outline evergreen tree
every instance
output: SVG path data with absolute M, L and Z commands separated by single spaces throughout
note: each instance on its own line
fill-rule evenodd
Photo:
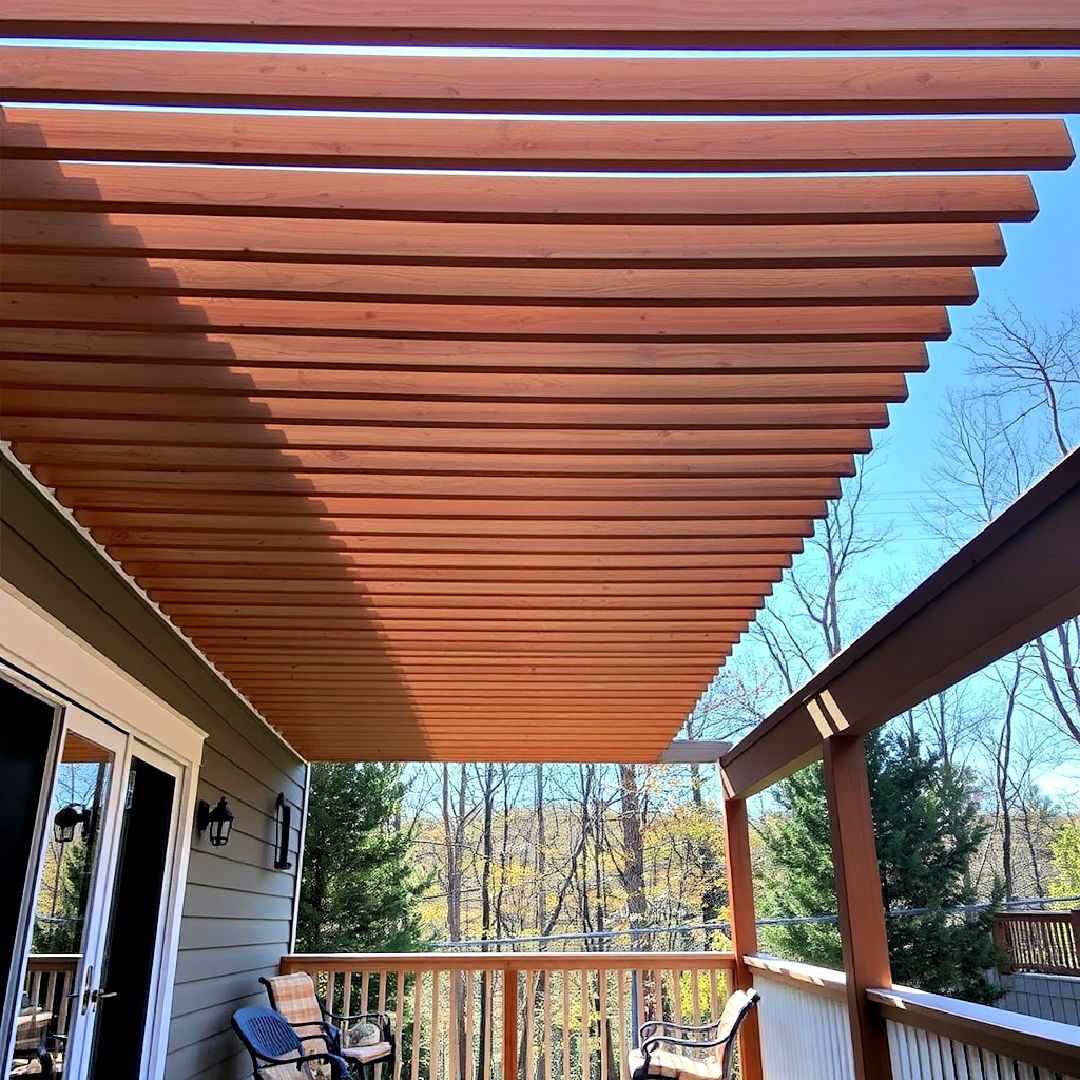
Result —
M 993 1002 L 1000 994 L 982 975 L 997 959 L 990 933 L 992 911 L 969 916 L 945 914 L 944 909 L 977 902 L 967 870 L 985 835 L 967 779 L 922 750 L 916 735 L 888 735 L 876 732 L 866 737 L 868 777 L 885 909 L 927 908 L 926 914 L 897 916 L 886 919 L 893 978 L 898 983 L 972 1001 Z M 767 913 L 779 917 L 813 916 L 837 911 L 822 765 L 818 763 L 780 782 L 775 793 L 780 811 L 767 822 L 763 836 L 772 861 L 766 876 Z M 841 938 L 833 922 L 768 928 L 765 935 L 768 946 L 783 955 L 830 967 L 842 967 Z
M 429 880 L 416 874 L 410 850 L 412 834 L 397 827 L 403 791 L 400 765 L 367 763 L 363 764 L 318 764 L 312 766 L 303 872 L 298 913 L 297 950 L 307 952 L 393 952 L 422 950 L 426 945 L 417 904 Z

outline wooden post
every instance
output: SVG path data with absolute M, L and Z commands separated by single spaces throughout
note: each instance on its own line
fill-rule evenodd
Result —
M 856 1080 L 889 1080 L 891 1072 L 886 1025 L 866 995 L 870 988 L 892 988 L 883 902 L 874 836 L 863 736 L 833 735 L 824 741 L 824 778 L 828 805 L 839 924 L 842 941 L 854 1066 Z
M 517 1080 L 518 1066 L 518 970 L 509 967 L 503 973 L 503 1080 Z
M 751 865 L 747 808 L 745 799 L 725 797 L 723 801 L 726 861 L 729 903 L 730 933 L 735 960 L 734 979 L 736 989 L 748 989 L 752 984 L 752 976 L 744 957 L 757 952 L 756 919 Z M 762 1080 L 760 1037 L 757 1014 L 754 1009 L 742 1025 L 739 1036 L 739 1054 L 741 1077 L 745 1080 Z M 721 789 L 727 790 L 721 770 Z
M 1077 972 L 1080 973 L 1080 908 L 1073 908 L 1070 912 L 1070 922 L 1072 934 L 1074 964 Z

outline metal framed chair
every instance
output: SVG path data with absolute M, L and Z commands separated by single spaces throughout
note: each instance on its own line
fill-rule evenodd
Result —
M 738 1030 L 760 997 L 754 988 L 744 991 L 738 991 L 730 997 L 720 1017 L 714 1022 L 704 1025 L 679 1025 L 662 1021 L 648 1021 L 639 1028 L 639 1048 L 632 1050 L 629 1057 L 632 1080 L 730 1080 L 735 1040 Z
M 236 1010 L 232 1017 L 232 1026 L 250 1054 L 252 1061 L 252 1074 L 255 1080 L 321 1080 L 326 1077 L 330 1080 L 350 1080 L 349 1063 L 329 1050 L 306 1054 L 304 1044 L 288 1022 L 277 1012 L 262 1006 L 249 1006 Z
M 266 987 L 271 1006 L 284 1017 L 302 1040 L 313 1038 L 325 1040 L 330 1051 L 345 1059 L 358 1074 L 373 1076 L 376 1063 L 392 1067 L 396 1053 L 396 1044 L 389 1017 L 386 1013 L 335 1014 L 317 997 L 312 977 L 304 971 L 291 974 L 258 980 Z M 379 1039 L 364 1045 L 347 1045 L 341 1029 L 365 1020 L 372 1021 L 379 1031 Z

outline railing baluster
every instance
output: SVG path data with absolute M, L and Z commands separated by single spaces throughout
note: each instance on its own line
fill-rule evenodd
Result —
M 403 1048 L 400 1044 L 403 1036 L 404 1002 L 406 990 L 406 972 L 400 969 L 396 972 L 395 985 L 395 1035 L 399 1042 L 393 1068 L 393 1080 L 401 1080 L 402 1072 L 402 1066 Z
M 615 972 L 617 992 L 618 1024 L 619 1072 L 621 1080 L 629 1080 L 628 1041 L 628 1019 L 626 1011 L 625 972 L 620 970 Z M 630 971 L 630 978 L 634 978 L 634 972 Z
M 565 969 L 560 972 L 562 985 L 562 1018 L 563 1048 L 562 1069 L 564 1080 L 572 1080 L 571 1068 L 570 1007 L 570 995 L 569 972 Z
M 598 991 L 597 995 L 598 1011 L 598 1028 L 600 1055 L 599 1056 L 600 1080 L 609 1080 L 608 1041 L 610 1027 L 608 1018 L 607 991 L 608 970 L 602 967 L 598 972 Z
M 580 1038 L 581 1080 L 590 1080 L 591 1072 L 590 1016 L 590 1002 L 591 992 L 589 972 L 581 968 L 580 977 Z
M 422 997 L 424 974 L 417 971 L 414 983 L 414 1001 L 412 1023 L 412 1048 L 410 1080 L 419 1080 L 420 1047 L 422 1039 Z
M 491 1031 L 493 1011 L 490 1007 L 493 976 L 493 972 L 485 971 L 480 974 L 479 980 L 480 988 L 480 1023 L 479 1027 L 480 1045 L 480 1080 L 490 1080 L 490 1063 Z
M 502 1051 L 503 1073 L 503 1080 L 518 1080 L 518 1023 L 519 1001 L 519 973 L 516 969 L 508 968 L 503 973 L 502 1017 L 503 1021 L 503 1047 Z
M 429 1072 L 430 1080 L 442 1080 L 443 1073 L 441 1064 L 442 1058 L 443 1040 L 441 1034 L 441 1022 L 442 972 L 437 969 L 432 972 L 431 1007 L 431 1030 L 429 1044 Z
M 543 1025 L 542 1045 L 543 1065 L 543 1080 L 552 1080 L 554 1045 L 552 1017 L 552 994 L 553 990 L 552 973 L 549 969 L 542 972 Z
M 683 1007 L 682 998 L 683 970 L 676 968 L 671 971 L 673 987 L 672 993 L 673 1009 L 673 1017 L 676 1024 L 683 1025 Z
M 524 1056 L 521 1064 L 523 1080 L 533 1080 L 535 1073 L 533 1066 L 535 1025 L 536 991 L 538 983 L 538 972 L 529 970 L 525 975 L 524 1017 L 525 1027 Z
M 448 971 L 449 985 L 449 1005 L 447 1017 L 447 1073 L 449 1080 L 459 1080 L 460 1068 L 461 1028 L 461 1015 L 459 1001 L 461 972 L 455 968 Z
M 473 1042 L 474 1028 L 474 1014 L 476 1006 L 475 985 L 475 973 L 471 970 L 466 970 L 464 974 L 465 988 L 465 1007 L 464 1011 L 465 1033 L 464 1039 L 465 1047 L 465 1074 L 463 1080 L 475 1080 L 476 1058 Z

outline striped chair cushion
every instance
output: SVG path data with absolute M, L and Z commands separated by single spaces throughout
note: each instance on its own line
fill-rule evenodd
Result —
M 291 1024 L 319 1023 L 323 1021 L 323 1012 L 316 996 L 313 980 L 305 971 L 288 975 L 272 977 L 266 981 L 270 984 L 273 1007 Z
M 714 1058 L 705 1060 L 685 1056 L 667 1051 L 659 1050 L 651 1054 L 648 1076 L 668 1078 L 672 1080 L 720 1080 L 722 1073 L 722 1063 Z M 635 1080 L 644 1080 L 644 1056 L 640 1050 L 635 1049 L 630 1052 L 629 1059 L 631 1073 Z

